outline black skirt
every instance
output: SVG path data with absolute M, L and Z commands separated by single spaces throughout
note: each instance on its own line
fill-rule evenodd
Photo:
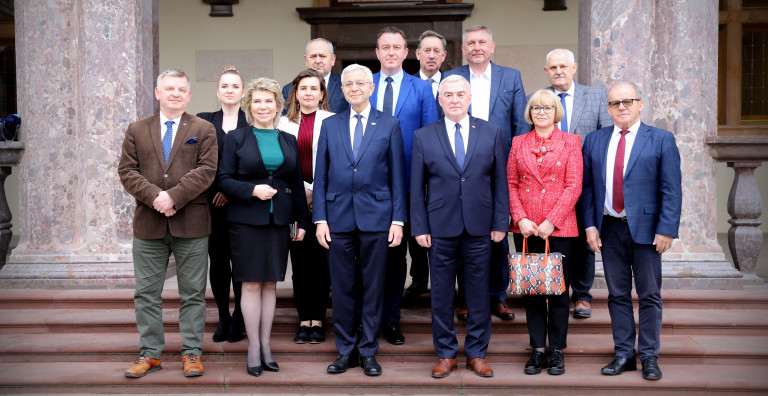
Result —
M 229 227 L 232 259 L 232 277 L 235 282 L 273 282 L 284 281 L 287 267 L 290 235 L 289 225 L 253 225 L 230 222 Z

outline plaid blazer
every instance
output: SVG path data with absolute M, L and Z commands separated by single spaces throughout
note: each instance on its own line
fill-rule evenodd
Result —
M 607 95 L 603 90 L 579 84 L 574 82 L 575 86 L 574 91 L 573 105 L 572 114 L 568 121 L 568 125 L 569 133 L 575 134 L 581 137 L 582 142 L 588 133 L 613 125 L 613 121 L 610 117 L 607 111 Z M 548 88 L 556 93 L 553 87 Z

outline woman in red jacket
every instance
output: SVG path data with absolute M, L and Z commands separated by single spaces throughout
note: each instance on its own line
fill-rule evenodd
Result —
M 512 222 L 510 227 L 517 251 L 521 251 L 523 240 L 527 238 L 529 252 L 544 253 L 545 241 L 549 237 L 551 251 L 564 253 L 563 266 L 567 276 L 567 261 L 569 257 L 574 257 L 578 233 L 575 206 L 581 194 L 583 167 L 580 136 L 561 132 L 555 124 L 564 118 L 564 110 L 557 96 L 550 90 L 539 90 L 531 96 L 525 110 L 526 121 L 534 125 L 534 130 L 513 139 L 507 167 Z M 532 354 L 524 369 L 525 374 L 539 374 L 542 368 L 548 368 L 548 374 L 557 375 L 565 373 L 562 351 L 566 346 L 566 341 L 569 312 L 568 286 L 560 296 L 523 296 L 525 306 Z M 547 338 L 551 352 L 548 360 L 545 351 Z

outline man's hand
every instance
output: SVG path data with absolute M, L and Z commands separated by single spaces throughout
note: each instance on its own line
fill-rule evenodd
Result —
M 418 244 L 422 247 L 426 248 L 430 248 L 431 246 L 431 234 L 426 234 L 422 235 L 414 236 Z
M 390 228 L 388 238 L 388 242 L 390 242 L 389 247 L 394 247 L 398 246 L 401 242 L 403 233 L 403 226 L 392 224 Z
M 327 249 L 330 249 L 328 244 L 331 240 L 329 228 L 327 223 L 317 223 L 316 226 L 316 237 L 321 246 Z
M 168 217 L 173 216 L 176 212 L 174 208 L 175 203 L 168 193 L 165 191 L 161 191 L 158 195 L 153 202 L 153 208 Z
M 538 226 L 532 221 L 526 218 L 522 218 L 518 223 L 518 227 L 521 231 L 522 235 L 526 238 L 536 234 Z
M 672 246 L 673 238 L 674 237 L 659 234 L 655 234 L 655 237 L 653 243 L 656 247 L 657 252 L 662 253 L 666 252 Z
M 255 186 L 252 195 L 262 200 L 268 200 L 272 198 L 277 192 L 277 190 L 266 184 L 260 184 Z
M 491 231 L 491 240 L 496 243 L 500 242 L 507 236 L 507 232 L 501 231 Z
M 590 247 L 596 253 L 601 253 L 602 242 L 597 229 L 593 227 L 586 230 L 586 239 Z
M 539 238 L 544 239 L 548 238 L 551 235 L 555 228 L 554 224 L 549 221 L 550 220 L 545 219 L 540 225 L 538 225 L 536 234 Z
M 217 192 L 212 202 L 215 207 L 217 207 L 224 206 L 228 201 L 226 197 L 223 193 L 219 192 Z

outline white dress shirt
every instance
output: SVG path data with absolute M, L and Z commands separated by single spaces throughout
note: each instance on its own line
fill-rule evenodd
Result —
M 573 112 L 573 104 L 575 88 L 575 83 L 572 83 L 569 89 L 564 93 L 568 94 L 565 97 L 565 107 L 564 111 L 566 112 L 567 117 L 566 117 L 568 125 L 568 133 L 573 133 L 571 132 L 574 128 L 573 129 L 571 125 L 571 121 Z M 553 91 L 558 97 L 558 101 L 560 100 L 559 95 L 562 92 L 553 87 Z M 562 121 L 557 123 L 558 128 L 562 131 Z
M 394 112 L 396 111 L 396 106 L 398 101 L 399 93 L 402 83 L 404 72 L 402 69 L 399 72 L 391 76 L 393 80 L 391 84 L 393 89 L 393 101 L 392 106 L 393 114 L 389 114 L 394 116 Z M 378 82 L 377 103 L 376 110 L 383 111 L 384 96 L 387 84 L 386 79 L 388 76 L 382 71 Z
M 617 148 L 621 135 L 621 128 L 614 126 L 614 130 L 611 136 L 607 151 L 606 166 L 606 192 L 604 206 L 604 213 L 615 217 L 626 217 L 626 208 L 618 214 L 613 208 L 613 191 L 614 167 Z M 629 132 L 625 136 L 625 148 L 623 169 L 625 175 L 627 165 L 633 145 L 635 139 L 640 125 L 640 120 L 629 128 Z
M 358 120 L 356 116 L 358 114 L 362 115 L 361 121 L 362 123 L 363 135 L 364 135 L 371 108 L 370 104 L 368 104 L 365 109 L 361 112 L 357 113 L 354 109 L 350 108 L 350 117 L 349 121 L 350 129 L 349 128 L 350 134 L 350 138 L 353 148 L 354 146 L 354 133 Z
M 430 78 L 434 81 L 431 82 L 432 91 L 433 93 L 433 97 L 437 97 L 438 90 L 440 81 L 441 81 L 441 73 L 439 70 Z M 419 74 L 419 75 L 421 79 L 429 82 L 430 77 L 427 77 L 420 69 Z
M 460 128 L 460 132 L 463 141 L 465 154 L 468 146 L 469 128 L 470 128 L 469 119 L 468 115 L 459 121 Z M 445 117 L 444 120 L 446 126 L 446 130 L 447 134 L 451 147 L 452 152 L 455 154 L 456 151 L 455 146 L 455 122 Z
M 172 146 L 180 124 L 181 115 L 175 119 L 170 120 L 160 111 L 160 121 L 161 131 L 160 138 L 162 143 L 163 136 L 164 136 L 168 127 L 164 124 L 169 120 L 174 122 L 172 129 L 172 137 L 171 144 Z
M 470 69 L 470 84 L 472 100 L 471 105 L 471 112 L 472 116 L 488 121 L 489 117 L 490 107 L 491 75 L 491 68 L 489 63 L 485 71 L 481 74 L 476 74 Z

